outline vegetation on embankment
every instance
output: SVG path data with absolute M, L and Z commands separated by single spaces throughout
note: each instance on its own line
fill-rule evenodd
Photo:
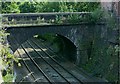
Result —
M 0 66 L 3 78 L 4 82 L 12 82 L 13 78 L 12 80 L 13 76 L 13 61 L 17 62 L 20 67 L 20 64 L 18 63 L 18 59 L 14 57 L 14 56 L 11 51 L 9 44 L 7 42 L 7 37 L 9 34 L 5 32 L 5 30 L 1 28 L 0 31 L 0 53 L 1 63 L 0 61 L 1 64 L 0 65 L 2 65 L 2 67 Z
M 99 34 L 96 30 L 95 32 L 96 32 L 93 38 L 89 39 L 85 39 L 85 37 L 83 41 L 82 39 L 80 43 L 80 48 L 84 50 L 86 49 L 86 51 L 84 52 L 81 51 L 81 56 L 83 56 L 81 60 L 83 61 L 81 62 L 80 63 L 80 67 L 81 67 L 88 72 L 93 76 L 102 78 L 112 82 L 118 82 L 118 68 L 119 70 L 118 65 L 119 67 L 118 62 L 119 59 L 118 58 L 119 47 L 116 43 L 116 46 L 114 43 L 110 43 L 104 40 L 106 39 L 102 38 L 101 37 L 100 32 Z
M 108 36 L 112 33 L 109 34 L 108 32 L 107 34 L 103 32 L 102 34 L 97 33 L 97 32 L 98 31 L 93 29 L 95 28 L 91 29 L 91 30 L 94 35 L 94 37 L 87 39 L 86 37 L 83 41 L 83 39 L 80 40 L 80 45 L 79 47 L 84 50 L 85 48 L 86 50 L 86 52 L 82 52 L 83 55 L 81 56 L 85 57 L 86 54 L 88 56 L 87 61 L 83 60 L 81 60 L 85 62 L 83 63 L 81 63 L 80 66 L 81 67 L 88 72 L 94 76 L 104 78 L 108 80 L 109 81 L 113 81 L 117 82 L 118 80 L 118 59 L 119 61 L 118 55 L 119 49 L 120 51 L 118 44 L 117 44 L 113 42 L 108 42 L 108 39 L 104 40 L 105 36 L 104 38 L 104 34 L 106 34 L 106 37 L 114 37 L 111 35 L 112 36 Z M 58 3 L 54 2 L 50 3 L 48 2 L 36 3 L 38 2 L 33 3 L 29 2 L 2 2 L 2 13 L 31 13 L 50 12 L 76 12 L 87 11 L 89 12 L 94 11 L 99 7 L 99 3 L 74 3 L 62 2 Z M 118 28 L 115 26 L 119 24 L 114 23 L 113 19 L 110 19 L 110 17 L 107 17 L 107 14 L 100 13 L 98 9 L 96 12 L 94 12 L 92 16 L 90 16 L 83 18 L 80 17 L 75 15 L 71 16 L 68 16 L 64 21 L 63 19 L 65 18 L 61 17 L 56 17 L 56 19 L 55 20 L 51 20 L 50 22 L 58 24 L 61 24 L 69 22 L 70 23 L 77 23 L 85 21 L 90 22 L 92 26 L 93 25 L 98 21 L 104 17 L 105 17 L 107 27 L 103 30 L 106 30 L 111 32 L 117 29 L 114 28 Z M 59 50 L 60 52 L 62 48 L 58 48 L 58 47 L 62 47 L 57 43 L 53 45 L 57 45 L 58 52 Z M 54 38 L 50 36 L 45 38 L 49 38 L 49 41 L 52 42 Z M 42 18 L 37 21 L 39 22 L 37 23 L 41 23 Z M 89 35 L 85 35 L 88 37 L 89 37 Z M 59 40 L 62 42 L 60 38 Z M 102 37 L 103 35 L 103 38 L 100 37 Z M 111 14 L 110 16 L 112 16 Z
M 101 21 L 100 17 L 101 13 L 97 10 L 99 10 L 98 8 L 100 7 L 100 3 L 94 2 L 93 3 L 87 2 L 76 2 L 78 3 L 74 2 L 33 2 L 35 3 L 31 2 L 2 2 L 2 12 L 3 14 L 14 13 L 39 13 L 56 12 L 60 12 L 58 13 L 63 12 L 91 12 L 95 11 L 94 12 L 91 16 L 91 14 L 88 14 L 87 16 L 83 14 L 84 15 L 76 15 L 78 14 L 72 15 L 72 14 L 65 17 L 61 16 L 63 15 L 57 16 L 56 14 L 56 17 L 52 19 L 47 20 L 44 18 L 43 17 L 35 18 L 37 20 L 33 20 L 34 17 L 29 18 L 29 20 L 25 18 L 19 18 L 19 20 L 17 19 L 12 19 L 10 22 L 7 18 L 3 18 L 3 21 L 6 21 L 2 23 L 5 24 L 7 24 L 7 26 L 14 25 L 28 25 L 26 24 L 33 25 L 43 25 L 60 24 L 78 24 L 82 22 L 86 22 L 93 23 Z M 99 14 L 97 15 L 99 16 L 94 16 L 96 15 Z M 97 14 L 95 14 L 96 12 Z
M 93 76 L 98 77 L 105 79 L 106 79 L 110 82 L 118 82 L 119 64 L 118 65 L 119 58 L 119 54 L 120 50 L 119 43 L 118 23 L 115 19 L 111 13 L 105 12 L 104 12 L 101 18 L 105 18 L 106 23 L 103 28 L 95 27 L 95 25 L 90 26 L 86 29 L 90 30 L 85 34 L 84 38 L 79 40 L 79 48 L 82 50 L 86 50 L 84 51 L 80 51 L 82 58 L 80 63 L 80 67 L 81 67 L 88 72 Z
M 32 1 L 34 2 L 2 2 L 2 13 L 33 13 L 48 12 L 82 12 L 80 11 L 84 12 L 82 11 L 86 12 L 84 11 L 90 12 L 95 10 L 95 9 L 99 7 L 100 3 L 98 2 L 92 2 L 94 3 L 86 2 L 38 2 Z

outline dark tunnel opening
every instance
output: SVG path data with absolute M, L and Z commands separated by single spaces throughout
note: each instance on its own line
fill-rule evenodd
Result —
M 76 46 L 67 38 L 61 35 L 57 34 L 47 34 L 49 33 L 42 35 L 38 35 L 38 34 L 33 36 L 33 37 L 29 39 L 22 44 L 21 45 L 15 52 L 14 54 L 15 56 L 19 55 L 18 57 L 22 58 L 19 61 L 22 66 L 23 67 L 18 67 L 16 62 L 15 64 L 14 62 L 14 71 L 15 81 L 20 81 L 20 79 L 24 79 L 24 77 L 29 76 L 27 75 L 31 73 L 32 72 L 28 70 L 30 69 L 33 70 L 34 65 L 34 63 L 35 62 L 36 62 L 35 64 L 37 64 L 38 66 L 42 66 L 42 68 L 47 67 L 48 69 L 48 65 L 49 65 L 53 65 L 51 66 L 55 65 L 58 63 L 62 66 L 67 67 L 71 66 L 71 64 L 74 65 L 73 63 L 77 62 L 76 61 Z M 56 54 L 56 57 L 54 53 L 50 53 L 48 48 L 50 48 L 51 47 L 53 49 Z M 27 81 L 34 81 L 30 79 L 34 79 L 29 77 L 27 77 L 29 78 L 24 80 Z M 56 64 L 52 64 L 53 62 L 54 61 L 50 59 L 53 57 L 53 59 L 57 61 L 58 62 L 55 62 Z M 35 68 L 34 67 L 34 71 L 35 69 L 37 73 L 41 73 Z M 49 56 L 43 53 L 45 52 L 49 54 Z M 26 70 L 26 63 L 28 68 Z M 21 73 L 21 75 L 18 74 Z M 48 64 L 47 66 L 45 65 Z M 75 68 L 70 68 L 73 69 Z M 34 62 L 33 62 L 33 59 L 34 61 Z M 22 73 L 21 71 L 22 69 Z M 52 71 L 51 73 L 53 73 Z
M 67 38 L 66 37 L 59 34 L 53 34 L 47 33 L 49 34 L 42 35 L 38 35 L 37 38 L 49 43 L 50 45 L 48 46 L 51 46 L 53 48 L 54 52 L 58 54 L 58 55 L 63 57 L 68 60 L 75 63 L 76 61 L 76 55 L 77 51 L 76 50 L 76 46 L 73 44 L 75 43 L 73 43 Z
M 63 51 L 62 52 L 65 58 L 66 58 L 72 62 L 74 62 L 75 64 L 76 60 L 76 51 L 77 53 L 76 49 L 77 50 L 75 45 L 73 44 L 75 43 L 73 43 L 67 38 L 61 35 L 57 34 L 57 37 L 63 40 Z

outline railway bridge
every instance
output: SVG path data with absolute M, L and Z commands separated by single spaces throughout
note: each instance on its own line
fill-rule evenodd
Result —
M 18 82 L 42 82 L 55 83 L 59 82 L 72 83 L 82 84 L 88 82 L 106 82 L 105 80 L 98 78 L 94 77 L 91 75 L 87 73 L 77 65 L 81 60 L 81 53 L 86 52 L 87 49 L 82 50 L 80 47 L 80 41 L 85 42 L 89 40 L 94 37 L 94 28 L 97 28 L 98 32 L 97 30 L 96 33 L 101 34 L 102 31 L 107 32 L 103 30 L 104 26 L 103 24 L 92 25 L 90 24 L 70 24 L 68 25 L 51 25 L 31 26 L 23 26 L 13 27 L 9 27 L 5 28 L 7 29 L 6 31 L 10 33 L 10 34 L 7 39 L 13 52 L 16 57 L 20 58 L 20 62 L 22 65 L 22 67 L 18 67 L 16 63 L 14 63 L 14 69 L 15 81 Z M 54 35 L 58 36 L 63 39 L 64 42 L 70 43 L 70 47 L 68 48 L 73 48 L 74 46 L 75 52 L 77 54 L 69 56 L 71 55 L 69 54 L 68 58 L 72 58 L 74 60 L 72 61 L 70 60 L 61 55 L 58 54 L 54 52 L 54 48 L 47 43 L 33 37 L 35 35 L 43 35 L 48 33 L 51 34 L 56 34 Z

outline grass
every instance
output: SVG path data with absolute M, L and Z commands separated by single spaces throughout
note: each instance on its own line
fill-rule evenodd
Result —
M 8 73 L 7 75 L 3 77 L 4 82 L 12 82 L 13 80 L 13 74 Z

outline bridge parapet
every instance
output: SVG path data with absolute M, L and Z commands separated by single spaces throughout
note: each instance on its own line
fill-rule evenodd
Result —
M 31 25 L 35 24 L 46 23 L 50 24 L 55 22 L 55 20 L 57 20 L 61 19 L 61 20 L 65 19 L 69 16 L 75 15 L 76 16 L 77 15 L 79 17 L 83 17 L 87 16 L 91 14 L 91 12 L 68 12 L 64 13 L 60 12 L 61 13 L 55 12 L 57 13 L 53 12 L 55 13 L 27 13 L 13 14 L 2 14 L 2 18 L 3 16 L 2 20 L 3 24 L 9 26 L 10 25 L 25 24 L 33 24 Z

